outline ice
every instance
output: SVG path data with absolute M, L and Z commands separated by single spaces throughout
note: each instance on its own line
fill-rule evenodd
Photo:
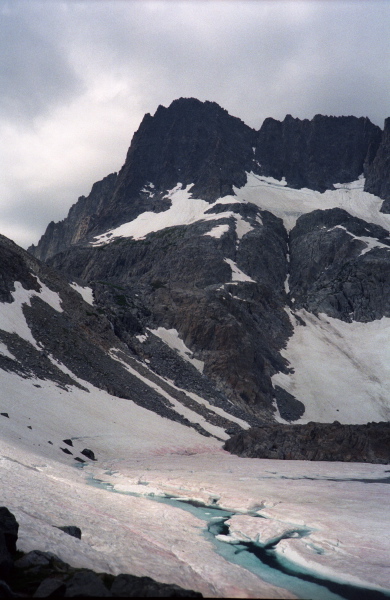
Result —
M 204 362 L 194 358 L 192 358 L 192 351 L 184 344 L 183 340 L 179 336 L 179 332 L 175 329 L 168 329 L 161 327 L 154 330 L 148 329 L 150 332 L 158 337 L 172 349 L 176 350 L 181 357 L 185 360 L 191 364 L 201 373 L 203 373 L 204 366 Z
M 305 423 L 310 421 L 352 423 L 361 424 L 373 421 L 388 421 L 390 417 L 390 409 L 388 400 L 390 393 L 390 318 L 384 317 L 379 320 L 366 323 L 355 322 L 347 323 L 323 314 L 316 316 L 302 309 L 295 313 L 307 326 L 301 326 L 289 309 L 288 311 L 295 326 L 294 332 L 282 354 L 288 361 L 294 372 L 288 374 L 278 373 L 272 377 L 273 384 L 278 385 L 293 395 L 305 404 L 305 413 L 297 423 Z

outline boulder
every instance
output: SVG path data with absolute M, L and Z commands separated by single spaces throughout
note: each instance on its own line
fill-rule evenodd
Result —
M 78 539 L 81 539 L 81 530 L 79 527 L 72 525 L 68 526 L 64 526 L 56 527 L 65 533 L 69 535 Z
M 5 539 L 5 543 L 7 548 L 10 553 L 14 553 L 16 550 L 16 541 L 17 543 L 19 525 L 16 520 L 15 516 L 5 507 L 0 507 L 0 530 L 3 534 Z
M 91 460 L 95 461 L 98 459 L 96 459 L 93 451 L 89 449 L 86 448 L 82 450 L 81 453 L 82 454 Z

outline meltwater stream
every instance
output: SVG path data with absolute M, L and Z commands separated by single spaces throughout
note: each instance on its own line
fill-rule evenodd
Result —
M 210 507 L 194 501 L 165 496 L 148 495 L 132 492 L 116 491 L 112 484 L 96 478 L 91 474 L 87 474 L 86 480 L 88 484 L 110 492 L 145 498 L 150 501 L 166 504 L 189 512 L 206 523 L 204 531 L 204 537 L 213 543 L 217 552 L 228 561 L 248 570 L 263 580 L 269 583 L 289 591 L 301 599 L 326 600 L 389 600 L 390 592 L 355 586 L 324 578 L 306 570 L 285 559 L 281 559 L 272 547 L 264 548 L 253 542 L 242 542 L 233 545 L 219 540 L 215 536 L 228 533 L 228 526 L 224 523 L 236 513 L 221 509 L 216 506 Z M 306 535 L 303 529 L 298 535 Z M 255 518 L 264 518 L 256 514 Z

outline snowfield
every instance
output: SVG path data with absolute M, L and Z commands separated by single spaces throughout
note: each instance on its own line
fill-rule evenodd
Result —
M 260 576 L 226 559 L 205 534 L 206 523 L 195 515 L 174 506 L 159 503 L 146 495 L 165 495 L 197 500 L 212 509 L 218 506 L 234 513 L 228 522 L 232 540 L 253 540 L 261 545 L 285 532 L 308 530 L 304 537 L 283 538 L 276 547 L 282 559 L 325 577 L 368 587 L 390 589 L 390 523 L 383 518 L 383 508 L 389 502 L 388 467 L 383 465 L 244 459 L 230 455 L 221 449 L 222 443 L 214 438 L 207 438 L 182 425 L 163 418 L 126 400 L 115 398 L 83 381 L 89 392 L 72 387 L 66 391 L 47 381 L 24 379 L 14 374 L 1 372 L 1 412 L 7 412 L 10 417 L 0 416 L 1 437 L 0 450 L 1 503 L 13 511 L 20 525 L 19 548 L 25 551 L 36 549 L 54 552 L 69 564 L 117 574 L 123 572 L 144 575 L 199 591 L 207 597 L 275 598 L 306 597 L 308 592 L 283 589 L 283 582 L 266 572 Z M 75 458 L 85 446 L 95 452 L 97 462 L 87 461 L 83 468 L 77 468 Z M 70 537 L 54 527 L 75 524 L 83 531 L 81 540 Z M 325 591 L 324 600 L 340 597 Z M 73 447 L 65 445 L 63 439 L 72 439 Z M 73 455 L 65 454 L 60 448 L 67 448 Z M 221 544 L 230 547 L 231 538 Z
M 278 385 L 299 399 L 305 406 L 305 413 L 297 423 L 306 423 L 310 421 L 350 423 L 361 424 L 373 421 L 390 421 L 390 319 L 385 317 L 381 319 L 366 323 L 357 322 L 347 323 L 323 314 L 316 316 L 302 309 L 295 313 L 306 325 L 300 324 L 290 309 L 286 309 L 294 326 L 294 333 L 281 353 L 288 361 L 294 372 L 288 374 L 278 373 L 272 377 L 273 385 Z

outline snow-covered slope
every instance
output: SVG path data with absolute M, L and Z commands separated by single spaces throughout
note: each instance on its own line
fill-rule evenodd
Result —
M 316 316 L 302 309 L 293 314 L 289 311 L 294 327 L 294 335 L 288 340 L 287 347 L 281 352 L 293 369 L 289 374 L 279 373 L 273 376 L 273 383 L 283 388 L 305 404 L 305 413 L 296 423 L 318 422 L 363 423 L 390 420 L 390 319 L 385 317 L 368 323 L 346 323 L 323 314 Z
M 88 390 L 65 390 L 47 381 L 23 379 L 17 375 L 1 373 L 2 393 L 1 412 L 8 412 L 8 417 L 0 416 L 1 437 L 0 450 L 1 502 L 14 513 L 20 525 L 18 548 L 25 551 L 36 549 L 53 552 L 72 565 L 116 574 L 126 572 L 197 590 L 207 597 L 244 597 L 267 598 L 314 597 L 326 600 L 335 600 L 341 597 L 321 586 L 308 587 L 298 578 L 287 578 L 280 572 L 261 566 L 250 553 L 242 552 L 238 564 L 229 549 L 238 543 L 253 540 L 260 545 L 281 539 L 276 547 L 282 561 L 315 576 L 366 588 L 390 589 L 387 561 L 390 535 L 383 520 L 383 507 L 388 499 L 386 465 L 289 462 L 237 458 L 223 451 L 218 440 L 205 437 L 180 424 L 165 419 L 126 400 L 113 397 L 83 382 Z M 217 506 L 227 510 L 230 516 L 228 537 L 219 535 L 217 547 L 205 533 L 207 520 L 218 519 Z M 195 500 L 206 507 L 203 516 L 183 510 L 186 505 L 157 503 L 156 497 L 167 495 Z M 69 524 L 78 525 L 82 531 L 82 540 L 73 539 L 55 527 Z M 79 452 L 85 447 L 94 449 L 97 462 L 89 461 Z M 78 469 L 73 458 L 76 454 L 87 461 Z M 60 448 L 67 448 L 74 455 L 66 454 Z M 63 443 L 64 439 L 72 440 L 73 446 Z M 367 589 L 362 594 L 369 597 Z

